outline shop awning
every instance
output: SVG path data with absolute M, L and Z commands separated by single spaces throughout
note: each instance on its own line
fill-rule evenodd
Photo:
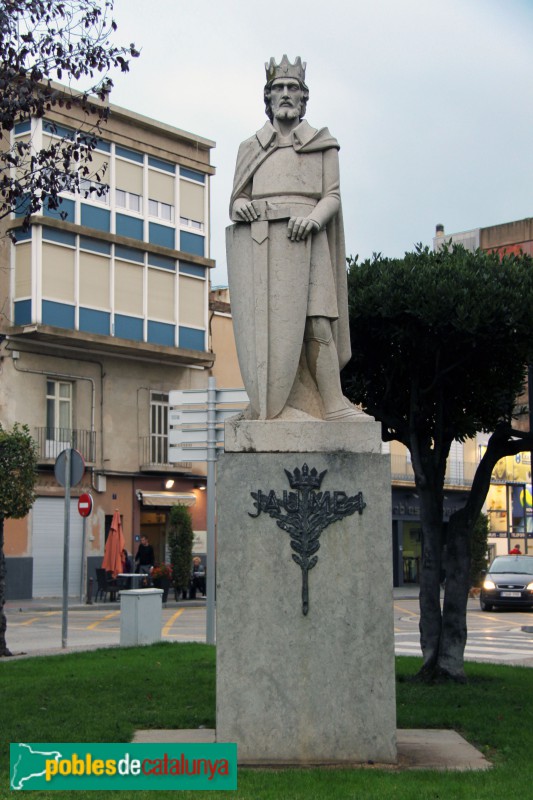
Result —
M 140 490 L 138 493 L 138 498 L 144 506 L 170 506 L 178 504 L 186 506 L 193 506 L 196 502 L 196 496 L 192 493 L 157 492 Z

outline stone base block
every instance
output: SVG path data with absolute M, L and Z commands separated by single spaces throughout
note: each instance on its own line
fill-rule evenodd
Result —
M 327 421 L 309 420 L 294 422 L 283 420 L 246 420 L 241 415 L 229 418 L 225 424 L 225 452 L 311 452 L 320 450 L 326 452 L 381 452 L 381 425 L 368 415 L 362 413 L 356 417 L 349 420 Z
M 397 758 L 392 593 L 390 470 L 388 458 L 378 453 L 321 452 L 321 446 L 303 453 L 224 453 L 218 465 L 217 622 L 217 742 L 237 742 L 240 763 L 299 764 L 328 763 L 351 764 L 370 760 L 393 764 Z M 295 560 L 302 559 L 302 545 L 314 564 L 308 572 L 308 611 L 303 614 L 304 572 Z M 320 486 L 310 489 L 302 485 L 323 473 Z M 328 521 L 319 537 L 309 544 L 313 531 Z M 318 472 L 304 480 L 304 464 Z M 308 532 L 298 539 L 292 534 L 298 526 Z M 360 514 L 356 506 L 360 491 L 365 505 Z M 347 515 L 351 504 L 357 510 Z

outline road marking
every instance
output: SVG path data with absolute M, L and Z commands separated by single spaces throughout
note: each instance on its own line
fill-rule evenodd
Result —
M 121 611 L 115 611 L 106 615 L 99 620 L 96 621 L 87 626 L 87 630 L 95 629 L 97 627 L 102 623 L 119 615 Z
M 394 608 L 398 610 L 407 614 L 412 617 L 417 617 L 420 615 L 419 614 L 403 607 L 396 604 L 394 604 Z
M 482 618 L 483 624 L 492 623 L 496 623 L 499 625 L 507 625 L 512 624 L 507 620 L 503 619 L 500 617 L 491 616 L 490 612 L 480 612 L 480 614 L 483 614 Z
M 517 637 L 510 637 L 501 642 L 493 641 L 487 641 L 481 637 L 467 642 L 465 650 L 465 658 L 470 658 L 483 657 L 498 662 L 504 662 L 518 656 L 525 658 L 533 658 L 533 650 L 528 640 L 521 639 Z M 416 655 L 421 654 L 421 650 L 420 643 L 415 641 L 399 641 L 400 634 L 396 634 L 395 648 L 396 654 L 412 654 Z
M 169 619 L 164 626 L 162 630 L 162 636 L 168 636 L 171 628 L 175 620 L 183 613 L 185 609 L 181 608 L 172 615 Z

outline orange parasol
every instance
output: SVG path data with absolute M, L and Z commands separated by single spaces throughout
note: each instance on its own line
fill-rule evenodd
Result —
M 125 547 L 125 543 L 120 515 L 117 508 L 114 513 L 108 537 L 106 544 L 102 566 L 106 571 L 111 572 L 114 579 L 122 570 L 122 551 Z

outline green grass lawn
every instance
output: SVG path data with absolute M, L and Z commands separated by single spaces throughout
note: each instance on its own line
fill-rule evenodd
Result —
M 180 728 L 215 727 L 215 648 L 200 644 L 159 644 L 148 647 L 104 650 L 15 661 L 0 660 L 1 701 L 0 706 L 0 799 L 14 797 L 9 788 L 9 743 L 22 741 L 61 742 L 129 742 L 136 728 Z M 482 751 L 495 764 L 492 770 L 474 773 L 404 772 L 377 769 L 239 770 L 239 789 L 235 792 L 181 792 L 178 796 L 195 800 L 233 796 L 243 800 L 351 800 L 437 800 L 523 798 L 533 797 L 533 772 L 531 766 L 533 747 L 533 669 L 477 664 L 467 664 L 468 685 L 423 686 L 408 680 L 421 664 L 417 658 L 397 658 L 397 712 L 399 728 L 454 728 Z M 75 800 L 96 800 L 97 792 L 79 791 L 74 793 L 63 791 L 59 797 L 65 800 L 72 794 Z M 151 800 L 155 792 L 134 792 L 134 800 Z M 58 792 L 39 792 L 39 799 L 56 800 Z M 124 800 L 132 794 L 118 791 L 104 793 Z M 155 793 L 170 798 L 174 792 Z

